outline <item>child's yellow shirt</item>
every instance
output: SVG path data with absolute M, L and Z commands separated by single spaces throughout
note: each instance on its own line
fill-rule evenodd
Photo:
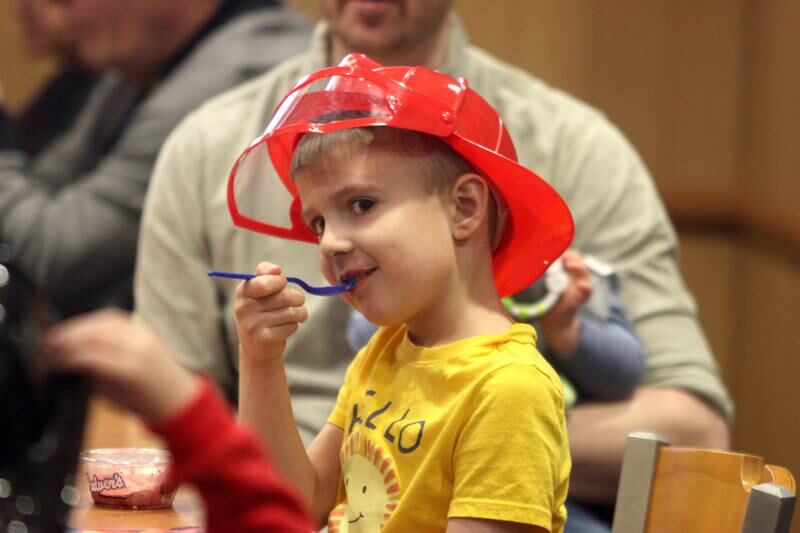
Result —
M 344 430 L 341 458 L 342 473 L 336 506 L 329 518 L 329 531 L 382 531 L 411 532 L 444 531 L 450 517 L 480 518 L 533 524 L 554 532 L 563 531 L 570 464 L 561 385 L 558 376 L 535 348 L 535 331 L 528 324 L 515 324 L 503 334 L 475 337 L 434 348 L 417 347 L 408 339 L 406 327 L 381 328 L 351 363 L 329 422 Z

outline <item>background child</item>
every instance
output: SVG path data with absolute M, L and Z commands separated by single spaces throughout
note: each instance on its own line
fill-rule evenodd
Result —
M 77 372 L 90 375 L 98 392 L 142 417 L 149 427 L 165 439 L 173 456 L 170 483 L 188 482 L 196 486 L 204 500 L 207 533 L 235 532 L 309 532 L 310 526 L 301 504 L 271 469 L 269 459 L 250 432 L 235 422 L 226 403 L 215 390 L 210 380 L 200 378 L 179 365 L 175 356 L 149 328 L 133 321 L 123 311 L 100 311 L 66 321 L 53 327 L 47 336 L 48 360 L 53 370 Z
M 535 324 L 540 335 L 537 344 L 551 363 L 575 390 L 576 397 L 567 401 L 568 406 L 580 399 L 599 401 L 619 400 L 630 396 L 640 381 L 645 369 L 643 349 L 619 301 L 617 279 L 611 268 L 574 250 L 568 250 L 562 257 L 562 267 L 568 283 L 555 305 L 540 317 L 527 317 L 515 314 L 513 305 L 506 305 L 514 318 Z M 514 296 L 517 304 L 525 296 L 524 292 Z
M 504 305 L 514 319 L 534 325 L 538 332 L 537 347 L 560 374 L 564 388 L 565 406 L 569 408 L 580 399 L 589 399 L 597 401 L 612 401 L 630 396 L 644 373 L 644 354 L 639 341 L 619 301 L 617 279 L 611 268 L 592 258 L 585 258 L 577 250 L 568 250 L 533 286 L 503 300 Z M 366 344 L 378 328 L 354 309 L 347 324 L 347 338 L 354 353 Z M 551 298 L 558 298 L 549 306 L 542 302 Z M 545 294 L 549 290 L 558 292 Z
M 512 143 L 496 112 L 461 81 L 422 68 L 382 67 L 360 56 L 347 56 L 340 66 L 317 71 L 290 91 L 264 134 L 241 155 L 231 174 L 229 202 L 236 224 L 272 235 L 319 242 L 321 270 L 331 284 L 354 278 L 356 285 L 343 299 L 382 328 L 350 366 L 333 413 L 308 450 L 304 450 L 292 415 L 288 385 L 281 358 L 286 340 L 307 317 L 302 293 L 288 286 L 278 265 L 259 263 L 255 277 L 237 287 L 236 318 L 240 341 L 240 416 L 263 436 L 285 476 L 294 481 L 318 522 L 329 518 L 329 530 L 394 531 L 562 531 L 570 463 L 559 378 L 535 348 L 535 330 L 528 324 L 512 324 L 499 298 L 529 285 L 568 245 L 573 231 L 570 214 L 560 197 L 536 175 L 516 163 Z M 249 186 L 253 177 L 267 172 L 251 166 L 265 150 L 293 198 L 288 229 L 246 215 L 241 207 L 259 203 Z

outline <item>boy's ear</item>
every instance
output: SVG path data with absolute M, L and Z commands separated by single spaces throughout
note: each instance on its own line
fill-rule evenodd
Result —
M 450 189 L 450 196 L 452 213 L 451 218 L 451 223 L 453 238 L 457 240 L 465 240 L 472 236 L 485 222 L 491 201 L 491 193 L 485 179 L 474 173 L 466 173 L 455 179 Z

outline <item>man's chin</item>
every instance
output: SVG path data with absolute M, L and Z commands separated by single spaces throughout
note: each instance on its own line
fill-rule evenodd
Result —
M 358 52 L 367 54 L 369 56 L 379 56 L 396 49 L 398 39 L 395 35 L 395 29 L 390 26 L 388 28 L 383 25 L 372 27 L 361 25 L 350 27 L 343 36 L 343 41 L 352 52 Z
M 344 7 L 346 14 L 351 15 L 356 15 L 364 17 L 384 16 L 390 13 L 397 13 L 400 6 L 398 0 L 349 0 Z

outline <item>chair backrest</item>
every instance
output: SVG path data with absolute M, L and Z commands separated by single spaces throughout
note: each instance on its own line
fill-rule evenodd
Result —
M 613 533 L 698 533 L 703 532 L 788 533 L 795 503 L 796 482 L 791 473 L 783 467 L 765 464 L 762 458 L 754 455 L 704 449 L 671 447 L 666 441 L 651 433 L 632 433 L 627 439 L 613 522 Z

